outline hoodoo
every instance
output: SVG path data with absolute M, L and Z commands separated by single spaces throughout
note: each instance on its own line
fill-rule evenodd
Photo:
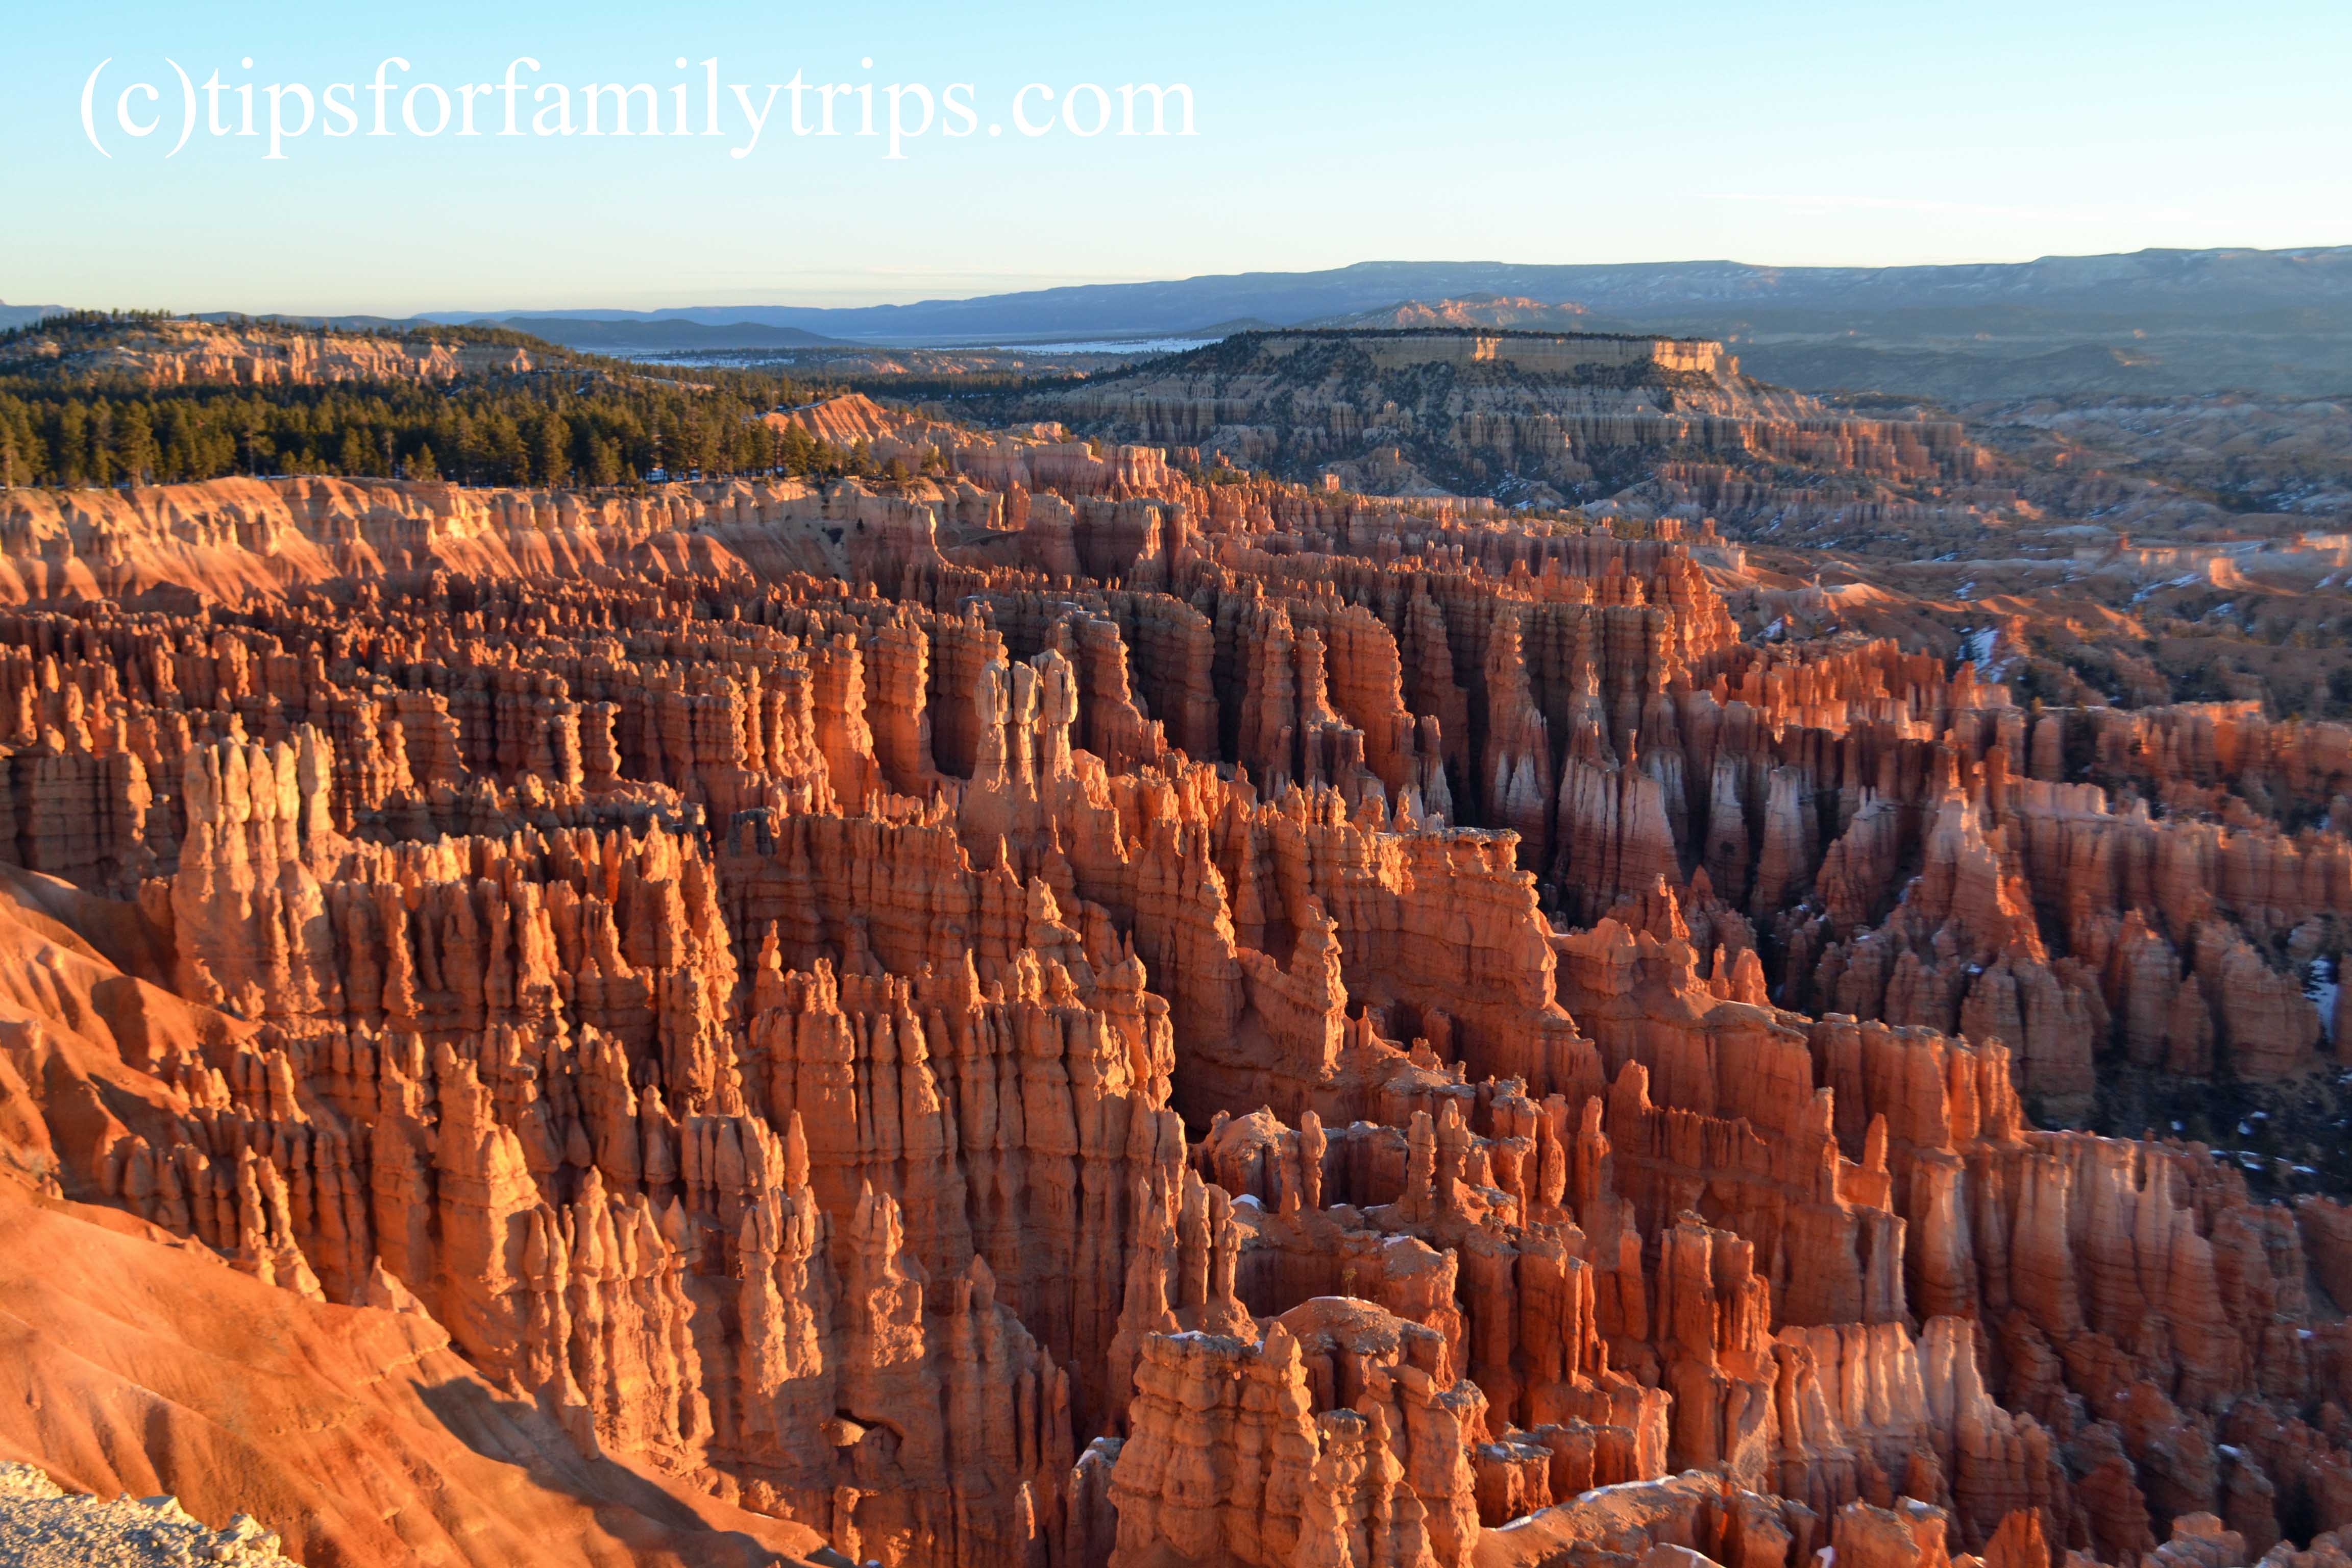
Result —
M 2305 823 L 2352 792 L 2352 731 L 2197 706 L 2028 710 L 1962 666 L 1857 636 L 1757 643 L 1682 537 L 1180 473 L 1160 452 L 909 421 L 863 437 L 926 478 L 706 482 L 627 494 L 293 479 L 0 500 L 15 605 L 0 621 L 0 910 L 10 1020 L 0 1026 L 0 1295 L 11 1323 L 0 1444 L 84 1491 L 171 1491 L 202 1520 L 251 1512 L 304 1562 L 754 1562 L 829 1549 L 897 1568 L 1687 1562 L 1797 1568 L 1825 1549 L 1874 1564 L 2329 1562 L 2352 1515 L 2352 1215 L 2186 1141 L 2086 1133 L 2102 1065 L 2256 1084 L 2317 1081 L 2339 1020 L 2292 966 L 2333 963 L 2352 910 L 2352 848 Z M 2148 813 L 2180 780 L 2254 795 L 2280 815 Z

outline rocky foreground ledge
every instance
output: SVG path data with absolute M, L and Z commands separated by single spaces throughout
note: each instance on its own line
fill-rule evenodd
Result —
M 39 1468 L 25 1464 L 0 1463 L 0 1563 L 9 1568 L 148 1568 L 152 1565 L 218 1563 L 263 1568 L 294 1563 L 279 1552 L 280 1537 L 247 1514 L 237 1513 L 226 1530 L 213 1531 L 189 1515 L 174 1497 L 102 1499 L 67 1492 Z

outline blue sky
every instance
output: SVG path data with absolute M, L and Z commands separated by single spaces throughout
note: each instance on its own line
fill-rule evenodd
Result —
M 23 6 L 0 78 L 0 300 L 37 303 L 406 313 L 416 310 L 757 303 L 855 304 L 1234 270 L 1317 268 L 1368 259 L 1646 260 L 1721 258 L 1788 265 L 1998 260 L 2160 246 L 2352 243 L 2352 4 L 1858 5 L 1114 5 L 427 4 Z M 531 84 L 690 83 L 692 129 L 702 129 L 702 59 L 719 58 L 728 136 L 613 138 L 406 134 L 399 89 L 496 79 L 517 55 L 541 62 Z M 799 69 L 807 82 L 972 84 L 973 135 L 917 137 L 887 162 L 884 138 L 785 136 L 782 100 L 749 156 L 726 83 L 743 82 L 755 100 Z M 410 61 L 386 104 L 393 136 L 326 138 L 323 113 L 273 162 L 265 137 L 194 135 L 166 160 L 181 121 L 174 59 L 198 82 L 363 86 L 387 55 Z M 1190 138 L 1020 136 L 1007 112 L 1018 87 L 1187 83 L 1199 134 Z M 144 80 L 163 96 L 124 107 L 162 130 L 136 140 L 117 127 L 118 94 Z M 83 83 L 105 58 L 92 114 L 108 158 L 84 138 Z

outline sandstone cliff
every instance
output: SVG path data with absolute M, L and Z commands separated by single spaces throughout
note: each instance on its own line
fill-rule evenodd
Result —
M 1882 1568 L 2082 1562 L 2329 1568 L 2352 1514 L 2352 1217 L 2323 1194 L 2284 1207 L 2201 1144 L 2063 1131 L 2111 1072 L 2305 1085 L 2332 1062 L 2352 851 L 2315 817 L 2352 793 L 2347 732 L 2197 709 L 2027 711 L 1974 671 L 1874 638 L 1746 641 L 1691 544 L 1273 484 L 1204 482 L 1045 432 L 945 441 L 929 479 L 693 485 L 626 497 L 299 480 L 0 499 L 14 602 L 0 643 L 0 1290 L 20 1331 L 0 1440 L 77 1487 L 176 1491 L 205 1518 L 246 1510 L 320 1560 L 750 1562 L 829 1547 L 892 1568 L 1578 1563 L 1800 1568 L 1822 1548 Z

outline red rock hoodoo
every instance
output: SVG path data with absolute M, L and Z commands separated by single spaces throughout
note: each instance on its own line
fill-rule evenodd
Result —
M 831 1550 L 888 1568 L 1806 1567 L 2345 1567 L 2352 1482 L 2352 1211 L 2182 1138 L 2084 1132 L 2109 1067 L 2195 1083 L 2323 1085 L 2343 1039 L 2332 982 L 2352 911 L 2351 731 L 2217 706 L 2026 710 L 1961 666 L 1863 637 L 1743 642 L 1716 580 L 1669 525 L 1634 536 L 1251 479 L 1197 483 L 1157 451 L 888 419 L 867 404 L 858 438 L 928 479 L 679 484 L 632 495 L 304 479 L 0 499 L 0 1448 L 89 1491 L 174 1492 L 203 1519 L 252 1511 L 305 1563 L 745 1563 Z

